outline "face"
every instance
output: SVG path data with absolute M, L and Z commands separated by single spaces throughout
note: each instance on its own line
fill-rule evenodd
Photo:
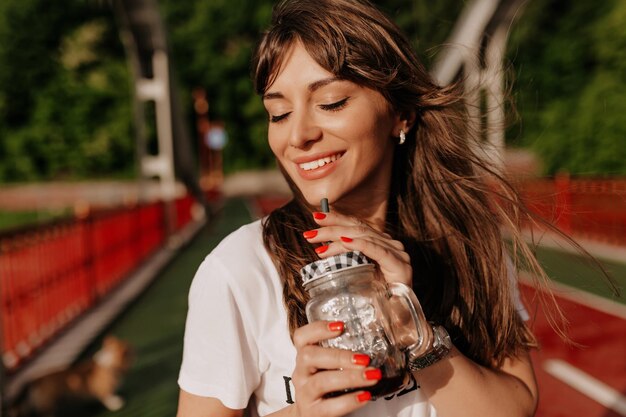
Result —
M 263 101 L 269 116 L 268 139 L 273 153 L 310 204 L 319 207 L 320 200 L 326 196 L 334 206 L 359 209 L 360 205 L 383 204 L 387 202 L 395 142 L 393 137 L 398 135 L 400 128 L 400 119 L 380 93 L 348 81 L 338 79 L 315 62 L 300 43 L 296 43 L 286 57 L 275 80 L 263 96 Z

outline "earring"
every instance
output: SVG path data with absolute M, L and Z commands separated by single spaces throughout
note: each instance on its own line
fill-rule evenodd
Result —
M 400 130 L 399 139 L 399 145 L 400 145 L 404 144 L 406 140 L 406 136 L 404 130 L 402 129 Z

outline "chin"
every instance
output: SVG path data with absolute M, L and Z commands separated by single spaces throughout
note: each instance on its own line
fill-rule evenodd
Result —
M 316 208 L 320 208 L 320 201 L 324 198 L 328 198 L 325 194 L 325 193 L 318 192 L 312 193 L 314 192 L 302 192 L 302 195 L 307 203 L 312 206 Z M 330 198 L 329 201 L 331 201 Z
M 323 198 L 327 198 L 331 204 L 333 201 L 332 196 L 329 196 L 326 190 L 326 187 L 307 187 L 303 188 L 298 186 L 300 193 L 304 199 L 307 203 L 315 208 L 320 209 L 320 202 Z

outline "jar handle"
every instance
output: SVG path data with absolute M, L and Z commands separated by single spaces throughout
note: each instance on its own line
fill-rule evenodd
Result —
M 409 311 L 417 332 L 416 342 L 403 348 L 403 350 L 418 351 L 432 344 L 432 327 L 425 318 L 421 305 L 414 292 L 409 286 L 401 283 L 388 283 L 388 287 L 391 294 L 398 297 L 403 301 Z

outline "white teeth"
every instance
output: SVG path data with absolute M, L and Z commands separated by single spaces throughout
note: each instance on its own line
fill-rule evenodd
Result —
M 300 164 L 299 163 L 300 168 L 307 171 L 316 169 L 339 159 L 340 155 L 336 154 L 331 156 L 322 158 L 312 161 Z

